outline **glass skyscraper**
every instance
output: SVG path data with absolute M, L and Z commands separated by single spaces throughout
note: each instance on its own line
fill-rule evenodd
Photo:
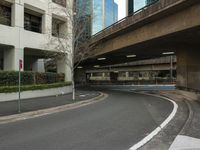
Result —
M 80 11 L 78 12 L 78 16 L 86 15 L 90 14 L 90 16 L 92 17 L 91 26 L 90 24 L 91 35 L 93 35 L 107 27 L 111 25 L 118 20 L 118 5 L 113 1 L 115 0 L 77 0 L 76 5 Z M 83 9 L 85 10 L 83 14 L 82 12 L 83 10 L 81 9 Z M 87 5 L 86 7 L 84 6 Z M 83 6 L 84 8 L 82 8 Z M 88 9 L 85 9 L 86 8 Z M 85 12 L 86 11 L 86 14 Z M 79 14 L 80 13 L 82 14 Z
M 93 35 L 105 28 L 111 25 L 117 21 L 118 21 L 118 5 L 113 1 L 115 0 L 92 0 L 93 5 L 92 12 L 93 16 L 92 29 L 92 35 Z

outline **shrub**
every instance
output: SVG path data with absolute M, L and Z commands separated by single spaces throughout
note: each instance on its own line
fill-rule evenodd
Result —
M 22 85 L 43 84 L 48 84 L 53 83 L 64 82 L 65 78 L 65 75 L 62 73 L 56 74 L 58 73 L 41 73 L 37 72 L 23 71 L 25 72 L 21 72 L 21 83 Z M 0 71 L 0 86 L 13 86 L 18 85 L 19 72 L 15 71 Z
M 34 85 L 22 85 L 21 87 L 21 91 L 27 91 L 38 90 L 49 89 L 54 88 L 67 86 L 71 85 L 71 82 L 63 82 L 61 83 L 46 84 Z M 1 86 L 0 89 L 0 93 L 5 93 L 18 92 L 18 86 Z

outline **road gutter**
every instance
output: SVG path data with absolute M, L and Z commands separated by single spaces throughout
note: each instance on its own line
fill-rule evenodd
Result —
M 145 93 L 137 92 L 133 92 L 137 94 L 141 94 L 151 96 L 156 97 L 170 101 L 173 105 L 174 108 L 173 109 L 169 116 L 165 119 L 165 121 L 147 136 L 140 141 L 136 144 L 134 145 L 130 148 L 128 149 L 131 150 L 136 150 L 141 147 L 145 145 L 148 142 L 162 130 L 175 116 L 178 109 L 178 106 L 176 102 L 172 100 L 172 99 L 157 95 Z
M 0 124 L 5 124 L 13 122 L 20 121 L 33 118 L 39 117 L 52 114 L 61 112 L 78 108 L 92 104 L 99 102 L 106 99 L 108 96 L 108 94 L 100 92 L 100 95 L 96 97 L 86 100 L 77 102 L 75 103 L 59 106 L 51 108 L 44 109 L 40 110 L 34 111 L 18 114 L 7 116 L 0 117 Z

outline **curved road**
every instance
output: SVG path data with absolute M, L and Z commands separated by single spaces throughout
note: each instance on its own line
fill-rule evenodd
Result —
M 173 104 L 165 100 L 153 97 L 127 92 L 107 90 L 108 91 L 103 91 L 109 94 L 109 96 L 106 100 L 93 104 L 76 109 L 36 118 L 3 125 L 0 125 L 0 149 L 3 150 L 127 150 L 142 139 L 152 131 L 160 124 L 164 121 L 171 112 L 173 108 Z

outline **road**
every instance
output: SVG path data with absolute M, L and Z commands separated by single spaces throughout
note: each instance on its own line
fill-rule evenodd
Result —
M 142 139 L 157 127 L 160 123 L 164 121 L 171 112 L 174 106 L 168 101 L 158 98 L 136 94 L 131 92 L 107 90 L 103 92 L 110 94 L 106 100 L 93 104 L 76 109 L 36 118 L 18 122 L 0 125 L 0 150 L 127 150 Z

